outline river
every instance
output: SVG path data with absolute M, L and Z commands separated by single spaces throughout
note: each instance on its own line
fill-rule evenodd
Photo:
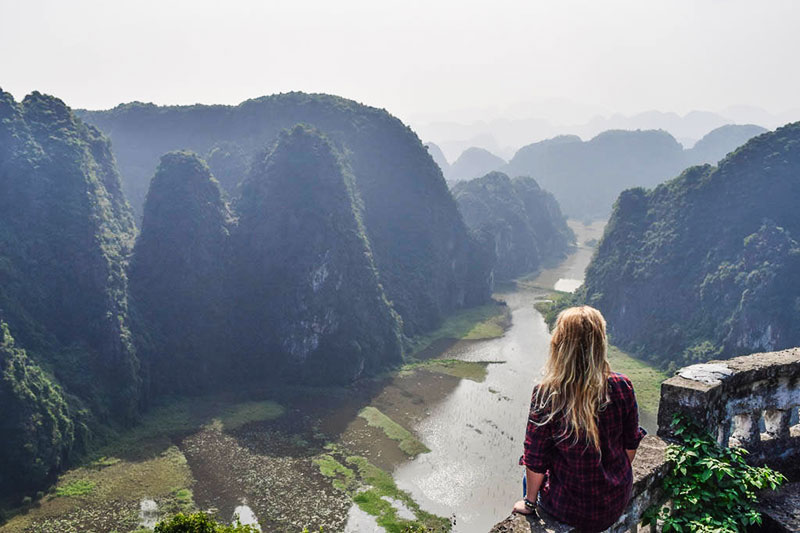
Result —
M 394 470 L 394 477 L 399 487 L 409 492 L 423 508 L 438 515 L 455 517 L 454 531 L 462 533 L 485 532 L 510 513 L 513 503 L 520 498 L 523 469 L 517 464 L 522 448 L 531 392 L 548 355 L 550 332 L 542 316 L 534 307 L 534 303 L 545 295 L 547 288 L 578 288 L 592 254 L 592 248 L 583 244 L 586 240 L 600 238 L 603 224 L 588 226 L 576 222 L 571 224 L 578 238 L 579 246 L 559 267 L 542 272 L 530 285 L 544 287 L 497 293 L 495 298 L 506 301 L 512 312 L 512 325 L 502 337 L 486 341 L 458 343 L 446 351 L 441 357 L 478 361 L 505 361 L 501 364 L 489 365 L 486 380 L 480 383 L 464 380 L 420 422 L 413 429 L 430 451 L 400 465 Z

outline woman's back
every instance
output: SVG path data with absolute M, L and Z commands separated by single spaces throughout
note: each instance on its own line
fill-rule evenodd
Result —
M 626 376 L 613 372 L 607 378 L 609 403 L 600 410 L 598 417 L 600 449 L 596 449 L 583 438 L 563 437 L 564 429 L 563 419 L 555 418 L 539 426 L 546 413 L 532 411 L 526 434 L 524 464 L 536 472 L 547 472 L 548 478 L 540 492 L 542 508 L 557 519 L 582 529 L 599 531 L 612 525 L 627 505 L 632 485 L 632 470 L 626 450 L 634 450 L 643 436 L 638 424 L 638 410 L 632 385 Z
M 611 371 L 607 356 L 606 323 L 600 312 L 588 306 L 566 309 L 558 317 L 550 345 L 550 353 L 541 383 L 534 388 L 522 461 L 527 466 L 526 479 L 531 495 L 515 505 L 515 512 L 532 512 L 537 495 L 542 508 L 560 521 L 587 531 L 601 531 L 614 523 L 628 503 L 632 487 L 631 462 L 644 432 L 638 426 L 638 409 L 632 384 L 626 376 Z

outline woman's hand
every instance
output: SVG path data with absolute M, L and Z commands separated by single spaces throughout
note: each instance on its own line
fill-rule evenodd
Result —
M 528 508 L 525 504 L 525 499 L 516 502 L 511 513 L 515 513 L 527 515 L 534 513 L 534 510 Z

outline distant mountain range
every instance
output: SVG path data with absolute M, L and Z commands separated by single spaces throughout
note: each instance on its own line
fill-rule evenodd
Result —
M 511 176 L 532 176 L 547 190 L 553 192 L 566 216 L 587 220 L 607 217 L 618 194 L 626 188 L 638 186 L 652 187 L 691 165 L 716 162 L 751 138 L 768 130 L 756 125 L 724 125 L 709 132 L 691 148 L 685 149 L 672 135 L 662 130 L 612 130 L 604 132 L 585 142 L 575 135 L 559 136 L 520 148 L 507 165 L 503 159 L 482 148 L 472 147 L 464 151 L 454 163 L 449 164 L 437 145 L 428 142 L 429 149 L 450 183 L 473 179 L 493 171 L 501 171 Z
M 607 130 L 663 129 L 671 134 L 686 148 L 691 148 L 695 142 L 714 129 L 727 124 L 757 124 L 769 130 L 800 119 L 800 108 L 779 113 L 771 113 L 754 106 L 733 106 L 717 111 L 694 110 L 682 115 L 677 113 L 652 110 L 634 114 L 607 113 L 585 106 L 577 108 L 574 104 L 557 102 L 550 106 L 518 105 L 506 111 L 508 117 L 489 120 L 481 120 L 469 122 L 456 120 L 418 120 L 412 122 L 412 127 L 422 138 L 432 140 L 443 150 L 449 161 L 455 160 L 461 152 L 472 146 L 486 149 L 499 156 L 508 159 L 522 146 L 561 135 L 572 134 L 589 139 Z
M 587 220 L 607 217 L 616 198 L 622 190 L 632 187 L 652 187 L 692 165 L 716 162 L 752 137 L 767 130 L 755 125 L 727 125 L 714 130 L 700 140 L 694 148 L 685 149 L 668 132 L 661 130 L 613 130 L 604 132 L 585 142 L 576 136 L 563 136 L 522 147 L 502 170 L 510 175 L 526 175 L 534 177 L 541 186 L 553 193 L 567 216 Z

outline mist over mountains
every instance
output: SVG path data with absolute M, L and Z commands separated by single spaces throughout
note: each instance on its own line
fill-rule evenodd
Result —
M 769 130 L 800 119 L 800 108 L 774 114 L 756 106 L 738 105 L 715 111 L 695 110 L 683 114 L 654 110 L 630 114 L 614 112 L 595 106 L 582 105 L 572 102 L 559 100 L 539 103 L 522 103 L 509 106 L 505 109 L 469 110 L 449 114 L 443 119 L 420 117 L 410 123 L 422 138 L 435 142 L 443 151 L 449 161 L 453 161 L 466 149 L 473 146 L 485 149 L 508 160 L 520 147 L 561 135 L 577 135 L 583 139 L 590 139 L 606 130 L 666 130 L 686 148 L 690 148 L 700 139 L 714 129 L 729 124 L 757 124 Z M 463 118 L 471 115 L 503 117 L 470 121 Z

